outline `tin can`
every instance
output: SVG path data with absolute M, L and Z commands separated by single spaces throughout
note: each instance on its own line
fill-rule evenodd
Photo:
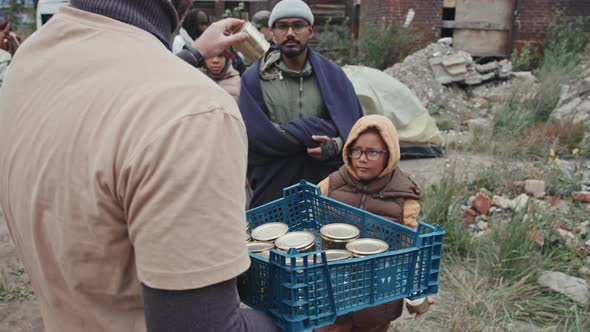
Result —
M 352 255 L 348 250 L 334 249 L 328 249 L 330 250 L 325 250 L 326 258 L 327 262 L 342 260 L 347 259 L 352 257 Z
M 347 243 L 346 245 L 346 249 L 351 252 L 353 257 L 362 257 L 382 253 L 388 250 L 389 246 L 387 243 L 381 240 L 368 238 L 364 238 L 360 239 L 356 239 Z
M 261 242 L 256 241 L 252 242 L 248 242 L 247 245 L 249 252 L 258 253 L 267 252 L 274 248 L 274 244 L 269 242 Z
M 247 222 L 246 227 L 246 241 L 250 241 L 251 239 L 251 229 L 250 224 L 251 223 Z
M 346 244 L 351 241 L 360 237 L 360 232 L 358 228 L 352 225 L 343 223 L 333 223 L 325 225 L 320 229 L 321 237 L 321 246 L 323 250 L 334 249 L 346 249 Z
M 284 223 L 278 222 L 274 222 L 270 223 L 264 224 L 257 227 L 251 231 L 251 236 L 253 240 L 258 241 L 268 242 L 272 242 L 281 236 L 288 232 L 288 225 Z
M 292 248 L 298 249 L 297 250 L 302 253 L 305 252 L 311 252 L 316 250 L 315 236 L 311 233 L 306 231 L 299 231 L 295 232 L 290 232 L 285 234 L 279 238 L 275 242 L 275 246 L 280 250 L 287 252 Z
M 250 37 L 249 39 L 241 43 L 234 45 L 234 48 L 241 53 L 245 57 L 244 61 L 246 65 L 252 64 L 256 61 L 270 48 L 270 44 L 265 38 L 263 34 L 255 27 L 251 23 L 246 21 L 243 25 L 236 29 L 230 33 L 235 34 L 243 32 L 247 33 Z

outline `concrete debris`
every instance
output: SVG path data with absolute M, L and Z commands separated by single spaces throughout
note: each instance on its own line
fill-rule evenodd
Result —
M 437 43 L 449 46 L 451 46 L 453 42 L 453 38 L 451 37 L 443 37 L 445 38 L 440 38 L 437 42 Z
M 509 199 L 503 196 L 494 195 L 492 199 L 496 205 L 502 208 L 503 209 L 507 209 L 512 208 L 512 200 Z
M 587 49 L 582 61 L 574 71 L 576 74 L 572 79 L 561 86 L 560 98 L 557 106 L 551 115 L 552 119 L 562 122 L 582 123 L 587 129 L 585 135 L 584 142 L 590 144 L 590 48 Z
M 529 194 L 531 194 L 536 198 L 541 198 L 545 196 L 545 181 L 541 180 L 530 179 L 525 181 L 525 192 Z
M 528 195 L 523 193 L 511 201 L 511 207 L 514 211 L 518 212 L 523 211 L 526 207 L 528 203 L 529 197 Z
M 489 228 L 489 224 L 487 222 L 483 221 L 479 221 L 475 226 L 476 226 L 478 230 L 483 231 L 488 230 Z
M 561 228 L 557 228 L 557 231 L 560 236 L 561 237 L 567 242 L 571 244 L 575 244 L 577 242 L 577 238 L 576 235 L 571 232 Z
M 587 281 L 583 279 L 570 276 L 560 272 L 549 271 L 545 271 L 538 277 L 538 282 L 541 286 L 546 287 L 565 295 L 571 299 L 583 305 L 590 305 L 590 289 Z

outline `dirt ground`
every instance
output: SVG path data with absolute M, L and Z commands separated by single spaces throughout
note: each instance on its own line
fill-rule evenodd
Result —
M 478 174 L 479 170 L 489 167 L 497 162 L 493 157 L 482 155 L 472 155 L 456 153 L 443 158 L 429 159 L 405 160 L 400 163 L 400 167 L 409 174 L 424 188 L 440 180 L 445 173 L 453 167 L 461 171 L 461 176 L 471 177 Z M 34 299 L 25 301 L 12 301 L 0 303 L 0 332 L 39 332 L 44 330 L 40 313 L 36 301 Z M 2 215 L 0 214 L 0 259 L 0 282 L 10 287 L 31 287 L 28 278 L 17 258 L 15 249 Z M 406 312 L 393 324 L 389 331 L 409 331 L 440 330 L 432 320 L 415 322 Z M 444 293 L 444 288 L 440 291 Z

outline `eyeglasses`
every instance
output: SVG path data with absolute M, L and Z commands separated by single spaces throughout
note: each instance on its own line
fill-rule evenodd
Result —
M 309 25 L 303 22 L 299 21 L 292 24 L 285 23 L 283 22 L 279 22 L 274 25 L 273 29 L 281 34 L 287 34 L 290 27 L 291 28 L 292 28 L 294 33 L 296 34 L 300 34 L 306 31 L 306 29 Z
M 351 148 L 348 153 L 349 157 L 353 158 L 354 159 L 360 159 L 364 153 L 368 160 L 374 161 L 380 159 L 381 155 L 386 154 L 387 154 L 387 151 L 383 150 L 376 150 L 370 149 L 364 150 L 356 148 Z

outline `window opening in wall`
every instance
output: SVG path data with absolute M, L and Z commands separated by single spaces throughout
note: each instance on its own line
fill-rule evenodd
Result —
M 455 20 L 455 8 L 443 8 L 442 15 L 442 20 Z
M 440 37 L 442 38 L 449 37 L 453 37 L 453 35 L 454 29 L 448 28 L 441 28 L 441 33 Z

